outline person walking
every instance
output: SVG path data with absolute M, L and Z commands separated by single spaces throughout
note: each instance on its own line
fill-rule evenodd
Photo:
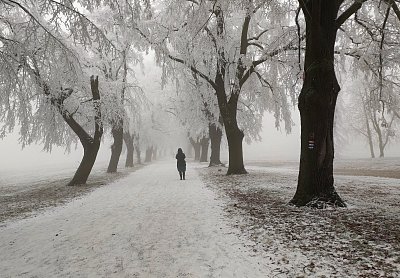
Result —
M 178 148 L 178 151 L 176 155 L 177 163 L 177 168 L 180 176 L 180 180 L 185 180 L 186 163 L 185 159 L 186 157 L 181 148 Z

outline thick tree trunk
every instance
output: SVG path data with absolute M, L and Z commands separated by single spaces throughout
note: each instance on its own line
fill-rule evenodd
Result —
M 123 145 L 123 123 L 124 125 L 123 118 L 124 116 L 119 114 L 117 119 L 112 120 L 112 133 L 114 141 L 111 147 L 111 156 L 107 171 L 109 173 L 113 173 L 117 172 L 118 165 Z M 126 49 L 121 52 L 123 59 L 123 85 L 120 97 L 120 104 L 123 109 L 124 103 L 125 94 L 127 75 L 127 62 Z
M 118 124 L 118 125 L 113 127 L 112 129 L 112 133 L 114 141 L 112 146 L 111 147 L 111 156 L 108 167 L 107 172 L 108 173 L 113 173 L 117 172 L 117 169 L 120 156 L 122 151 L 123 141 L 123 129 L 122 124 Z
M 226 136 L 227 137 L 229 153 L 229 163 L 228 168 L 227 175 L 236 174 L 248 174 L 244 167 L 243 156 L 242 142 L 244 137 L 243 131 L 239 129 L 236 118 L 238 97 L 239 99 L 240 88 L 236 88 L 236 92 L 232 93 L 230 98 L 227 103 L 226 98 L 224 83 L 222 75 L 217 74 L 216 80 L 217 88 L 216 92 L 217 92 L 218 103 L 220 110 L 221 116 L 224 124 Z
M 247 172 L 244 167 L 243 158 L 243 154 L 242 143 L 244 136 L 243 132 L 238 128 L 229 130 L 226 127 L 226 132 L 227 136 L 229 152 L 229 163 L 227 175 L 234 174 L 247 174 Z
M 222 165 L 222 164 L 220 160 L 220 150 L 222 135 L 222 130 L 215 124 L 209 124 L 209 133 L 211 145 L 211 151 L 209 167 L 214 166 Z
M 124 139 L 127 150 L 127 154 L 126 158 L 125 167 L 133 167 L 134 165 L 134 136 L 129 133 L 130 132 L 125 132 L 124 135 Z
M 334 188 L 333 167 L 334 152 L 333 133 L 333 128 L 335 108 L 338 93 L 340 89 L 334 70 L 334 46 L 336 38 L 336 21 L 338 9 L 336 1 L 328 1 L 322 5 L 320 1 L 308 1 L 308 7 L 311 12 L 311 19 L 306 20 L 307 28 L 307 33 L 305 67 L 305 77 L 303 87 L 299 97 L 299 108 L 301 119 L 301 147 L 300 166 L 297 189 L 291 203 L 297 206 L 302 206 L 306 205 L 318 208 L 323 208 L 327 205 L 340 206 L 346 206 Z
M 101 139 L 103 132 L 103 128 L 101 122 L 101 112 L 100 107 L 95 104 L 94 106 L 95 112 L 95 130 L 93 138 L 74 120 L 72 116 L 66 113 L 66 111 L 62 111 L 61 106 L 58 106 L 62 115 L 64 119 L 67 123 L 78 136 L 82 145 L 84 149 L 84 155 L 80 164 L 72 179 L 68 184 L 70 186 L 85 184 L 90 174 L 96 159 L 97 155 L 100 145 Z M 90 80 L 91 84 L 92 97 L 95 102 L 100 100 L 100 96 L 98 88 L 98 77 L 94 78 L 93 75 Z
M 208 154 L 209 142 L 209 138 L 207 137 L 203 137 L 200 142 L 201 146 L 201 149 L 200 162 L 207 162 L 208 160 Z
M 84 155 L 77 170 L 76 171 L 73 178 L 72 179 L 68 184 L 70 186 L 82 184 L 85 184 L 90 174 L 96 159 L 100 145 L 100 140 L 99 142 L 91 144 L 85 147 L 84 148 Z
M 153 147 L 149 147 L 146 149 L 145 158 L 145 162 L 151 162 L 152 160 L 153 151 Z

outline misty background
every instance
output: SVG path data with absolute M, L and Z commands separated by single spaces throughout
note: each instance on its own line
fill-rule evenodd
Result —
M 0 161 L 0 172 L 11 171 L 23 168 L 26 170 L 46 167 L 48 169 L 56 168 L 60 169 L 65 168 L 74 171 L 79 164 L 83 154 L 82 147 L 78 144 L 76 149 L 72 149 L 70 153 L 66 152 L 64 147 L 55 147 L 51 153 L 43 151 L 41 145 L 34 145 L 26 146 L 23 150 L 18 143 L 18 133 L 14 133 L 0 140 L 0 153 L 2 158 Z M 300 154 L 300 134 L 299 113 L 297 109 L 292 114 L 294 125 L 290 134 L 286 134 L 283 128 L 281 131 L 275 128 L 275 120 L 272 114 L 265 114 L 263 120 L 263 129 L 261 133 L 262 141 L 249 144 L 244 142 L 244 157 L 245 161 L 256 160 L 290 160 L 295 161 L 299 160 Z M 336 159 L 363 158 L 369 158 L 369 153 L 367 144 L 363 138 L 349 135 L 348 142 L 336 150 Z M 105 166 L 109 159 L 110 153 L 111 139 L 108 134 L 105 139 L 105 143 L 101 145 L 97 160 L 95 166 Z M 395 142 L 387 146 L 386 157 L 396 157 L 400 156 L 400 142 Z M 222 159 L 227 160 L 227 146 L 225 141 L 221 154 Z M 124 156 L 121 156 L 120 167 L 123 167 Z M 187 152 L 187 146 L 178 146 L 177 144 L 176 148 L 181 147 Z M 174 157 L 171 157 L 171 163 L 175 163 Z
M 0 176 L 5 173 L 9 176 L 17 176 L 22 174 L 16 171 L 23 169 L 27 178 L 39 171 L 44 174 L 51 175 L 51 171 L 74 173 L 83 156 L 83 150 L 80 142 L 67 153 L 65 147 L 54 146 L 51 153 L 44 151 L 42 146 L 33 144 L 22 148 L 18 141 L 19 136 L 17 130 L 0 140 Z M 265 112 L 263 117 L 262 128 L 260 133 L 261 141 L 253 141 L 249 144 L 243 139 L 243 153 L 245 162 L 257 160 L 280 161 L 284 160 L 293 161 L 299 161 L 300 155 L 300 115 L 297 107 L 292 107 L 292 119 L 294 124 L 290 134 L 286 133 L 283 122 L 280 128 L 275 128 L 275 119 L 272 113 Z M 153 103 L 162 102 L 161 98 L 172 92 L 165 92 L 161 87 L 161 69 L 155 64 L 154 52 L 143 56 L 142 64 L 133 67 L 136 78 L 146 97 Z M 367 141 L 359 135 L 347 130 L 342 131 L 342 139 L 336 143 L 335 155 L 336 159 L 360 159 L 370 158 Z M 338 98 L 338 104 L 341 100 L 344 105 L 336 107 L 336 115 L 344 114 L 343 110 L 347 107 L 349 97 L 357 88 L 355 77 L 344 74 L 343 69 L 339 69 L 340 82 L 342 88 Z M 112 139 L 110 133 L 105 133 L 94 167 L 98 169 L 105 169 L 110 158 Z M 389 142 L 385 150 L 385 157 L 400 157 L 400 141 Z M 174 150 L 168 150 L 172 164 L 176 163 L 172 152 L 176 152 L 177 148 L 181 147 L 185 153 L 191 153 L 188 149 L 190 144 L 183 145 L 177 141 Z M 225 133 L 221 146 L 221 158 L 225 164 L 228 160 L 228 148 Z M 118 168 L 124 168 L 125 155 L 122 153 Z M 353 119 L 345 119 L 349 122 Z M 20 129 L 16 126 L 15 130 Z

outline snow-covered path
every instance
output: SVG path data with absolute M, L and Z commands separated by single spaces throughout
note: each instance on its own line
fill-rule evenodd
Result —
M 186 181 L 180 181 L 173 162 L 158 162 L 135 172 L 129 176 L 114 183 L 103 187 L 82 198 L 74 200 L 67 205 L 50 210 L 40 215 L 13 223 L 0 229 L 0 277 L 268 277 L 270 271 L 264 260 L 243 245 L 249 245 L 235 236 L 225 222 L 220 201 L 215 199 L 214 193 L 205 187 L 194 170 L 189 168 Z

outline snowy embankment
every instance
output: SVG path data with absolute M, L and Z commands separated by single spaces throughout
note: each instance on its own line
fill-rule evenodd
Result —
M 118 181 L 97 189 L 90 194 L 74 200 L 67 204 L 30 218 L 18 221 L 0 229 L 0 272 L 3 277 L 267 277 L 272 275 L 269 263 L 260 256 L 256 256 L 248 246 L 252 243 L 244 239 L 239 240 L 223 215 L 223 203 L 216 199 L 216 195 L 200 181 L 196 171 L 189 169 L 186 182 L 178 180 L 174 163 L 158 163 L 141 169 Z

